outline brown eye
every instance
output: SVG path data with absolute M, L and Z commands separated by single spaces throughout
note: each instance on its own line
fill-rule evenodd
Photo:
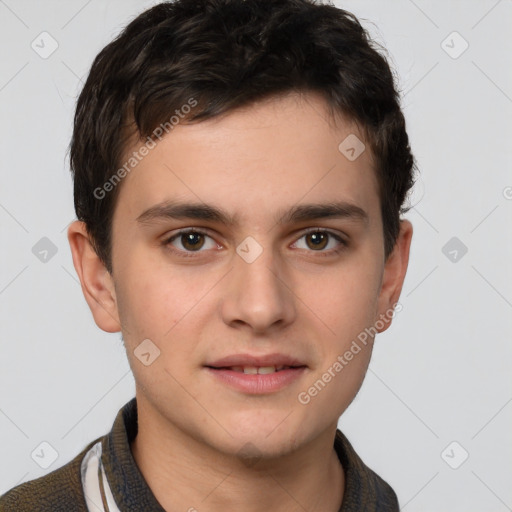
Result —
M 311 244 L 307 243 L 308 247 L 317 250 L 321 250 L 325 248 L 327 244 L 329 239 L 329 235 L 324 232 L 315 232 L 305 235 L 306 239 L 311 241 Z
M 184 233 L 180 235 L 180 240 L 184 248 L 188 250 L 194 251 L 200 249 L 204 244 L 204 236 L 202 233 L 194 232 L 187 232 L 189 233 Z
M 164 241 L 163 245 L 169 248 L 173 252 L 185 256 L 192 256 L 196 253 L 206 252 L 201 249 L 209 249 L 218 247 L 214 240 L 206 233 L 197 229 L 189 229 L 187 230 L 182 230 L 178 232 Z M 208 247 L 208 240 L 210 241 Z
M 300 238 L 294 245 L 300 249 L 304 249 L 310 252 L 316 252 L 323 256 L 328 256 L 343 251 L 347 246 L 347 242 L 340 236 L 333 232 L 321 229 L 316 229 L 314 228 L 303 234 Z M 305 242 L 302 247 L 299 245 L 303 238 Z

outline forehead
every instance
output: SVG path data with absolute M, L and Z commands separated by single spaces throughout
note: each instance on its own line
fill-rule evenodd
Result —
M 258 222 L 275 221 L 277 215 L 283 218 L 287 206 L 324 202 L 353 204 L 365 211 L 372 210 L 378 200 L 378 187 L 371 154 L 355 124 L 341 118 L 331 119 L 323 99 L 317 94 L 291 94 L 254 104 L 202 122 L 190 124 L 178 124 L 148 152 L 123 180 L 114 217 L 119 216 L 134 221 L 150 208 L 165 202 L 189 202 L 216 205 L 226 213 L 223 220 L 229 217 L 239 224 L 245 221 Z M 125 158 L 141 149 L 143 144 L 132 144 Z

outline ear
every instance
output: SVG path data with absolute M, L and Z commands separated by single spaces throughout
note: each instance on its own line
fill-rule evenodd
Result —
M 383 324 L 383 327 L 377 328 L 378 332 L 383 332 L 390 326 L 394 307 L 400 296 L 407 269 L 409 258 L 409 254 L 413 230 L 412 224 L 406 220 L 400 221 L 400 230 L 394 247 L 391 253 L 388 257 L 385 263 L 382 283 L 378 301 L 378 310 L 380 321 L 376 321 L 376 327 Z
M 72 254 L 74 266 L 81 283 L 82 291 L 92 313 L 96 324 L 104 331 L 113 333 L 121 331 L 114 285 L 112 277 L 96 253 L 91 243 L 84 221 L 74 221 L 68 228 L 67 234 Z

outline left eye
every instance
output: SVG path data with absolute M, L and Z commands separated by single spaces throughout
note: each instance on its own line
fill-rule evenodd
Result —
M 180 243 L 183 249 L 177 248 L 176 251 L 188 253 L 201 252 L 201 249 L 212 249 L 216 247 L 221 248 L 207 233 L 197 229 L 178 232 L 163 242 L 165 246 L 171 245 L 176 248 L 175 243 Z M 301 237 L 292 245 L 296 246 L 303 237 L 306 241 L 306 249 L 310 249 L 314 252 L 323 252 L 327 253 L 334 252 L 339 252 L 347 243 L 338 235 L 330 231 L 317 229 L 313 229 L 301 235 Z M 337 242 L 334 246 L 324 250 L 333 240 Z M 212 240 L 209 248 L 205 243 L 205 238 Z M 305 247 L 297 247 L 301 249 Z
M 346 245 L 343 239 L 339 236 L 329 231 L 316 229 L 317 230 L 312 230 L 302 235 L 299 239 L 305 238 L 307 247 L 305 248 L 313 249 L 313 251 L 318 252 L 324 252 L 339 251 L 341 245 L 342 247 Z M 329 243 L 329 238 L 332 242 L 333 238 L 339 244 L 334 244 L 334 246 L 329 249 L 331 250 L 323 251 Z M 311 240 L 309 244 L 307 240 Z M 299 242 L 297 242 L 293 245 L 295 245 Z

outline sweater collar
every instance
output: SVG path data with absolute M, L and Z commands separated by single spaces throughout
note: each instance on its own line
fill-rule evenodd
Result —
M 119 411 L 115 419 L 112 430 L 102 439 L 102 460 L 113 495 L 120 509 L 124 512 L 132 511 L 149 510 L 156 512 L 166 512 L 156 499 L 134 460 L 130 446 L 131 442 L 135 439 L 138 430 L 136 397 L 134 397 Z M 398 511 L 398 505 L 395 493 L 390 486 L 365 465 L 343 433 L 337 428 L 334 447 L 344 470 L 345 480 L 345 486 L 342 506 L 339 512 L 348 512 L 365 510 L 378 511 Z

